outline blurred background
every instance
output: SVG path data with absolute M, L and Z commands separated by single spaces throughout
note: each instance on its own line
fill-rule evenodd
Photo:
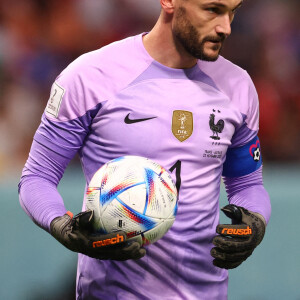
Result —
M 18 205 L 17 184 L 29 151 L 33 136 L 48 99 L 51 86 L 57 75 L 71 62 L 83 53 L 96 49 L 116 40 L 150 30 L 155 23 L 160 11 L 159 0 L 0 0 L 0 197 L 2 212 L 0 220 L 0 299 L 74 299 L 75 283 L 76 255 L 67 251 L 52 238 L 32 223 Z M 263 148 L 265 186 L 272 197 L 273 213 L 264 242 L 250 259 L 239 268 L 230 272 L 229 299 L 273 299 L 299 300 L 300 262 L 298 258 L 300 245 L 299 234 L 296 229 L 299 224 L 300 199 L 299 195 L 300 165 L 300 0 L 245 0 L 232 25 L 232 34 L 226 43 L 222 55 L 248 71 L 256 86 L 260 100 L 260 137 Z M 67 208 L 76 212 L 80 211 L 84 181 L 77 158 L 68 168 L 59 188 L 65 200 Z M 226 195 L 222 189 L 221 204 L 226 202 Z

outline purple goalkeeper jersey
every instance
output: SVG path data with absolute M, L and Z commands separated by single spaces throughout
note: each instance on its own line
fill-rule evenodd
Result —
M 146 247 L 147 255 L 138 261 L 130 260 L 123 262 L 98 260 L 79 254 L 77 278 L 77 299 L 168 299 L 172 300 L 181 299 L 227 299 L 228 271 L 213 266 L 210 251 L 219 219 L 219 197 L 222 172 L 230 192 L 230 202 L 262 214 L 267 221 L 269 217 L 269 202 L 261 181 L 261 160 L 258 133 L 258 99 L 253 83 L 245 71 L 220 56 L 216 62 L 198 61 L 197 65 L 189 69 L 173 69 L 160 64 L 149 55 L 143 45 L 141 34 L 112 44 L 81 56 L 66 68 L 58 77 L 52 87 L 50 96 L 41 124 L 36 133 L 30 155 L 23 172 L 20 191 L 21 204 L 29 215 L 47 231 L 53 218 L 64 214 L 66 210 L 56 188 L 67 164 L 78 151 L 87 185 L 96 171 L 107 161 L 126 155 L 136 155 L 149 158 L 161 164 L 170 173 L 180 190 L 177 216 L 173 226 L 161 240 Z M 45 190 L 43 200 L 28 192 L 35 181 L 42 181 Z M 240 188 L 239 178 L 243 179 L 245 189 Z M 38 175 L 25 182 L 33 173 Z M 83 199 L 83 211 L 86 204 Z

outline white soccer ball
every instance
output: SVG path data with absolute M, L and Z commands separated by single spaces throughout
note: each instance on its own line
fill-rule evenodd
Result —
M 178 200 L 176 187 L 169 173 L 160 165 L 146 158 L 137 156 L 124 156 L 108 162 L 101 167 L 94 175 L 87 190 L 86 199 L 86 210 L 94 210 L 94 228 L 96 232 L 108 233 L 121 230 L 125 232 L 128 238 L 137 240 L 140 244 L 145 245 L 156 242 L 167 232 L 174 222 L 177 211 Z

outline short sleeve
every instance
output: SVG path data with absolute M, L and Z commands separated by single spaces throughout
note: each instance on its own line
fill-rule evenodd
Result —
M 51 120 L 57 122 L 64 122 L 76 119 L 84 115 L 88 111 L 97 105 L 99 101 L 100 95 L 98 92 L 98 97 L 94 97 L 96 93 L 93 92 L 93 87 L 95 79 L 95 70 L 89 65 L 89 61 L 83 55 L 69 65 L 56 79 L 52 86 L 49 98 L 45 110 L 46 117 Z

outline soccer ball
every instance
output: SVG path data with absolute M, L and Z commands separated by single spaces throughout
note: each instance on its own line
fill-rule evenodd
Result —
M 128 239 L 133 239 L 138 241 L 141 245 L 145 245 L 156 242 L 167 232 L 174 222 L 177 211 L 177 190 L 171 177 L 167 171 L 157 163 L 143 157 L 135 156 L 124 156 L 106 163 L 96 172 L 91 180 L 87 190 L 86 199 L 86 210 L 94 210 L 94 231 L 100 233 L 108 233 L 121 230 L 127 234 Z

